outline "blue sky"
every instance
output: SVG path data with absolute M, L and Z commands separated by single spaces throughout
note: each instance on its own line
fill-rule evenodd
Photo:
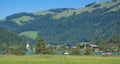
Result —
M 54 8 L 81 8 L 88 4 L 94 2 L 105 1 L 107 0 L 0 0 L 0 19 L 2 19 L 9 15 L 16 13 L 23 12 L 33 12 L 42 10 L 46 10 Z

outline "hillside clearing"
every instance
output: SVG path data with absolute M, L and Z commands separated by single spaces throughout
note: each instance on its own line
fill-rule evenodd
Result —
M 38 32 L 39 31 L 25 31 L 27 32 L 23 32 L 18 35 L 22 35 L 21 36 L 23 35 L 33 39 L 37 38 Z

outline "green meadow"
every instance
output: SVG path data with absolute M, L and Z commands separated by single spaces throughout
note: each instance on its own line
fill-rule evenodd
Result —
M 23 35 L 33 39 L 37 38 L 38 32 L 39 31 L 25 31 L 27 32 L 23 32 L 18 35 Z
M 7 56 L 3 55 L 4 56 L 0 56 L 0 64 L 120 64 L 120 56 L 111 56 L 107 57 L 97 56 L 74 56 L 66 55 L 68 56 L 62 55 L 39 55 L 25 56 L 17 56 L 11 55 Z

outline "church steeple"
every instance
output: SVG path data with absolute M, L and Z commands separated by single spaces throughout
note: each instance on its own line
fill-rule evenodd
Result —
M 29 52 L 30 51 L 30 47 L 29 43 L 27 43 L 26 48 Z

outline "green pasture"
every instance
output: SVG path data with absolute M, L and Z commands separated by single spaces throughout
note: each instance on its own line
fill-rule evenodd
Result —
M 23 32 L 18 35 L 23 35 L 33 39 L 37 38 L 38 32 L 39 31 L 25 31 L 27 32 Z
M 57 55 L 39 55 L 25 56 L 16 56 L 12 55 L 11 57 L 11 55 L 7 56 L 3 55 L 5 56 L 0 56 L 0 64 L 120 64 L 120 56 L 105 57 L 99 56 L 71 56 Z

